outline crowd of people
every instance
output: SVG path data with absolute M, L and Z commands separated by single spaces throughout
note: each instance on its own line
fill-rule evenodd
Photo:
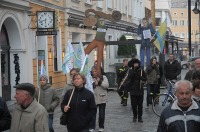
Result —
M 146 95 L 147 107 L 152 104 L 152 100 L 160 93 L 160 80 L 164 72 L 165 79 L 167 79 L 175 81 L 175 94 L 178 99 L 164 109 L 161 115 L 157 131 L 160 132 L 181 132 L 187 130 L 192 132 L 196 132 L 200 130 L 200 82 L 198 73 L 200 68 L 200 59 L 197 59 L 186 75 L 185 80 L 178 80 L 178 77 L 181 72 L 180 63 L 175 58 L 173 54 L 169 54 L 169 58 L 164 64 L 163 69 L 155 57 L 150 58 L 150 64 L 144 70 L 141 66 L 140 60 L 135 57 L 130 60 L 126 59 L 123 60 L 123 66 L 119 68 L 117 72 L 118 78 L 118 93 L 121 99 L 120 102 L 123 106 L 127 106 L 127 100 L 130 93 L 130 98 L 133 115 L 133 122 L 143 122 L 143 112 L 144 86 L 146 85 L 147 97 Z M 54 132 L 53 125 L 54 110 L 59 105 L 60 99 L 59 95 L 56 94 L 55 90 L 48 82 L 48 76 L 44 75 L 40 75 L 40 87 L 36 88 L 32 83 L 22 83 L 15 86 L 16 90 L 16 105 L 11 115 L 4 100 L 0 97 L 0 132 L 9 129 L 12 132 L 25 132 L 30 131 Z M 107 77 L 103 74 L 100 78 L 97 74 L 97 69 L 95 66 L 90 70 L 93 78 L 93 93 L 86 88 L 85 89 L 86 78 L 83 74 L 79 73 L 79 69 L 73 68 L 70 72 L 70 81 L 63 90 L 61 98 L 61 111 L 66 115 L 65 117 L 67 120 L 66 125 L 69 132 L 94 132 L 96 128 L 97 112 L 98 114 L 98 127 L 100 132 L 104 131 L 104 125 L 106 114 L 105 114 L 107 98 L 107 90 L 109 86 Z
M 47 75 L 41 75 L 39 79 L 39 88 L 35 88 L 34 84 L 28 83 L 22 83 L 15 86 L 16 90 L 15 96 L 16 100 L 16 105 L 11 115 L 4 100 L 0 96 L 0 131 L 2 131 L 10 129 L 11 132 L 54 132 L 53 123 L 54 111 L 61 101 L 60 107 L 65 119 L 68 132 L 95 132 L 96 126 L 97 114 L 98 112 L 98 124 L 99 132 L 104 132 L 104 125 L 106 114 L 106 105 L 108 98 L 107 90 L 109 86 L 108 80 L 104 73 L 103 69 L 98 66 L 96 60 L 91 70 L 93 82 L 93 92 L 89 90 L 85 87 L 86 81 L 86 77 L 80 73 L 80 69 L 76 68 L 72 68 L 70 71 L 70 82 L 64 87 L 61 98 L 56 93 L 55 89 L 48 83 L 49 79 Z M 174 92 L 177 98 L 173 103 L 165 108 L 161 114 L 157 130 L 157 132 L 200 132 L 200 59 L 198 59 L 191 65 L 189 70 L 185 77 L 185 80 L 177 80 L 181 72 L 181 65 L 175 58 L 174 54 L 170 54 L 168 59 L 163 66 L 160 64 L 155 56 L 150 58 L 150 38 L 148 34 L 152 34 L 154 32 L 151 25 L 148 24 L 148 20 L 144 18 L 142 21 L 143 26 L 139 25 L 138 30 L 138 34 L 141 34 L 142 38 L 140 60 L 134 56 L 129 62 L 127 58 L 123 60 L 123 66 L 117 69 L 117 79 L 118 89 L 117 91 L 120 97 L 122 106 L 127 106 L 127 101 L 130 94 L 130 98 L 133 115 L 133 122 L 143 122 L 143 110 L 144 90 L 144 86 L 146 86 L 147 95 L 146 100 L 147 104 L 146 108 L 148 109 L 151 104 L 153 99 L 160 94 L 160 86 L 162 77 L 164 73 L 165 80 L 172 80 L 175 84 L 175 90 Z M 147 59 L 146 67 L 145 69 L 144 56 L 144 52 L 146 48 Z M 170 84 L 166 81 L 167 89 Z M 100 76 L 98 71 L 101 71 Z

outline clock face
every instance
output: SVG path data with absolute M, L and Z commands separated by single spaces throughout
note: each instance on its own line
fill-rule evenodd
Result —
M 56 12 L 50 11 L 40 11 L 38 12 L 37 13 L 37 28 L 44 29 L 53 29 L 54 27 L 54 13 Z

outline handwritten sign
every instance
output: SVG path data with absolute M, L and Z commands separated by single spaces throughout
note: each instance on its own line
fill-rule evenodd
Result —
M 148 39 L 151 38 L 151 33 L 149 28 L 148 30 L 144 30 L 143 33 L 143 35 L 144 39 Z

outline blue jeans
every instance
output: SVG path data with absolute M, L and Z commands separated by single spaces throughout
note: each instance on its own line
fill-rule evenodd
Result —
M 101 103 L 103 104 L 98 104 L 97 106 L 99 109 L 99 116 L 98 120 L 99 124 L 99 128 L 104 128 L 105 116 L 106 103 Z M 91 123 L 90 124 L 90 128 L 95 129 L 96 123 L 96 117 L 97 116 L 93 117 Z
M 146 65 L 150 65 L 150 45 L 146 46 L 146 44 L 141 44 L 140 53 L 141 68 L 142 66 L 144 69 L 144 61 L 145 49 L 146 47 Z
M 49 130 L 50 132 L 54 132 L 53 125 L 53 120 L 54 114 L 49 114 L 49 121 L 48 119 Z

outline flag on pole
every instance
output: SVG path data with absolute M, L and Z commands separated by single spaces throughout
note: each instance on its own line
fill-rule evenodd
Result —
M 72 68 L 72 65 L 71 60 L 74 56 L 74 50 L 72 45 L 70 41 L 69 41 L 65 51 L 65 54 L 62 67 L 62 70 L 64 74 L 69 73 Z
M 84 48 L 82 42 L 80 42 L 76 53 L 75 54 L 74 67 L 77 68 L 81 68 L 83 64 L 83 59 L 84 61 L 85 55 Z
M 87 54 L 83 60 L 83 63 L 81 67 L 80 73 L 84 74 L 86 77 L 89 67 L 88 56 Z
M 92 92 L 93 92 L 93 84 L 92 86 L 93 80 L 91 74 L 91 67 L 89 65 L 88 55 L 86 55 L 83 61 L 83 64 L 81 68 L 80 73 L 84 74 L 86 77 L 86 83 L 85 87 Z
M 44 64 L 43 65 L 43 60 L 41 60 L 40 73 L 40 75 L 47 75 Z
M 154 44 L 160 52 L 161 53 L 163 53 L 163 51 L 165 43 L 165 38 L 167 30 L 167 24 L 166 19 L 159 28 L 157 32 L 156 30 L 155 36 L 156 34 L 156 38 L 154 42 L 153 41 Z

